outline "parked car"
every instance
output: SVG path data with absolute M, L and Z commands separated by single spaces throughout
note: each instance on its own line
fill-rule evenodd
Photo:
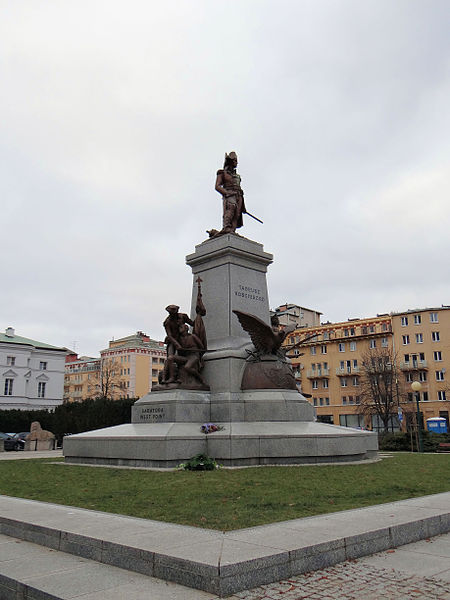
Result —
M 24 450 L 25 446 L 25 441 L 30 432 L 21 432 L 20 433 L 16 433 L 13 437 L 17 444 L 16 450 Z
M 0 441 L 3 441 L 4 445 L 4 450 L 7 451 L 18 450 L 19 448 L 19 442 L 12 437 L 11 435 L 6 433 L 0 432 Z

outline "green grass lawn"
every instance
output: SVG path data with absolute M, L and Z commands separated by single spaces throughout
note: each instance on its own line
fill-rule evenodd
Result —
M 340 466 L 308 466 L 252 468 L 203 472 L 163 472 L 66 465 L 43 459 L 0 461 L 0 493 L 7 495 L 145 518 L 222 530 L 229 530 L 360 507 L 441 492 L 450 491 L 450 456 L 410 454 L 404 453 L 371 464 Z

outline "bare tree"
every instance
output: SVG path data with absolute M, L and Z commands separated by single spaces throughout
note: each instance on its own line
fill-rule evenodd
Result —
M 370 416 L 377 415 L 383 423 L 384 432 L 389 432 L 389 424 L 393 415 L 397 414 L 399 403 L 403 399 L 404 391 L 403 379 L 399 377 L 395 356 L 390 348 L 372 349 L 364 353 L 362 357 L 363 361 L 361 370 L 360 393 L 360 402 L 363 413 Z
M 120 377 L 120 368 L 118 362 L 112 358 L 102 358 L 101 360 L 100 369 L 97 376 L 97 380 L 95 383 L 95 396 L 98 397 L 114 400 L 125 394 L 125 393 L 121 386 Z

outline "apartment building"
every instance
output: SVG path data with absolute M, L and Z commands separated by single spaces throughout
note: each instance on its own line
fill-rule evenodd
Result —
M 67 402 L 79 401 L 96 396 L 99 392 L 100 370 L 100 358 L 94 358 L 85 356 L 79 357 L 75 352 L 70 352 L 66 358 L 66 362 L 64 380 L 64 401 Z
M 41 342 L 17 335 L 12 327 L 8 327 L 4 333 L 0 334 L 0 368 L 2 380 L 0 390 L 0 409 L 7 410 L 11 409 L 30 410 L 52 409 L 63 403 L 63 390 L 64 368 L 66 349 L 57 347 Z
M 295 346 L 301 340 L 312 335 L 315 336 L 299 348 L 295 348 L 287 353 L 293 356 L 292 361 L 295 375 L 301 391 L 311 394 L 310 402 L 316 407 L 318 420 L 332 424 L 356 427 L 368 427 L 360 406 L 360 381 L 363 356 L 368 350 L 376 348 L 392 348 L 392 330 L 390 316 L 386 315 L 367 319 L 357 319 L 340 323 L 328 323 L 315 327 L 296 330 L 287 338 L 286 344 Z
M 450 396 L 450 306 L 442 306 L 437 308 L 410 310 L 391 314 L 394 345 L 399 367 L 404 379 L 410 401 L 414 400 L 416 392 L 409 390 L 412 381 L 419 381 L 423 387 L 418 393 L 420 397 L 420 407 L 424 420 L 433 417 L 442 417 L 446 419 L 449 426 Z
M 311 327 L 320 325 L 320 318 L 322 313 L 314 310 L 299 306 L 295 304 L 289 304 L 288 303 L 279 306 L 271 311 L 271 316 L 275 315 L 278 317 L 280 325 L 283 327 L 292 326 L 299 327 Z
M 163 369 L 166 353 L 164 342 L 154 340 L 139 330 L 137 333 L 120 339 L 110 341 L 108 348 L 100 352 L 102 364 L 108 363 L 117 365 L 117 376 L 119 388 L 124 397 L 142 397 L 150 391 L 153 385 L 158 383 L 159 372 Z
M 370 417 L 364 416 L 360 403 L 362 369 L 364 356 L 373 349 L 389 349 L 395 357 L 398 370 L 397 388 L 401 397 L 401 405 L 408 416 L 412 414 L 415 396 L 411 388 L 412 381 L 421 381 L 422 387 L 420 394 L 420 410 L 424 420 L 431 417 L 445 417 L 449 422 L 450 394 L 449 382 L 450 352 L 450 307 L 423 309 L 380 315 L 371 318 L 349 320 L 345 322 L 321 324 L 320 326 L 298 329 L 288 336 L 285 344 L 293 349 L 287 353 L 293 356 L 292 361 L 295 374 L 300 390 L 311 395 L 310 401 L 316 408 L 318 420 L 342 426 L 363 427 L 378 430 L 383 427 L 377 416 Z M 400 427 L 397 416 L 393 414 L 390 427 L 394 431 Z M 295 348 L 295 344 L 310 335 L 315 336 L 299 348 Z
M 99 358 L 79 357 L 74 353 L 68 354 L 66 365 L 64 387 L 64 395 L 65 401 L 76 401 L 105 394 L 114 399 L 125 398 L 138 398 L 147 394 L 158 381 L 158 376 L 163 367 L 166 354 L 164 343 L 152 339 L 142 331 L 123 338 L 110 340 L 108 349 L 101 350 Z

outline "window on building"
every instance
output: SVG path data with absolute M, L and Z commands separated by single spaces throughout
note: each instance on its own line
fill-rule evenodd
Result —
M 387 329 L 387 325 L 386 323 L 382 323 L 382 330 L 383 332 L 387 331 L 388 327 Z
M 13 393 L 13 386 L 14 380 L 11 378 L 7 378 L 5 379 L 4 390 L 4 395 L 12 395 Z
M 410 355 L 408 354 L 404 354 L 404 360 L 405 362 L 409 362 L 410 359 Z
M 403 326 L 407 326 L 408 324 L 408 317 L 404 316 L 405 317 L 401 317 L 401 325 Z
M 347 329 L 344 329 L 344 336 L 347 337 L 349 336 L 349 329 L 345 328 Z
M 355 336 L 355 328 L 351 327 L 353 328 L 350 328 L 350 334 L 351 336 Z
M 345 405 L 347 404 L 347 398 L 348 397 L 344 396 L 342 398 L 342 404 Z
M 437 371 L 435 371 L 435 376 L 437 381 L 444 381 L 444 372 L 441 370 Z
M 442 401 L 446 401 L 446 391 L 443 390 L 439 390 L 438 393 L 438 400 Z
M 327 345 L 321 345 L 321 352 L 322 354 L 326 354 L 327 352 Z
M 414 324 L 416 325 L 421 324 L 421 315 L 419 314 L 415 315 L 414 316 Z
M 45 396 L 46 382 L 39 382 L 38 385 L 38 398 L 44 398 Z
M 430 322 L 435 323 L 439 322 L 438 321 L 438 313 L 436 312 L 430 312 Z
M 326 397 L 325 399 L 325 403 L 328 407 L 330 405 L 330 401 L 329 397 Z
M 415 335 L 416 343 L 423 343 L 423 334 L 421 333 L 416 333 Z
M 420 361 L 424 361 L 425 359 L 425 354 L 421 352 L 420 354 L 419 352 L 419 359 Z
M 323 406 L 324 404 L 324 400 L 321 396 L 321 398 L 319 398 L 319 402 L 320 406 Z
M 357 342 L 354 341 L 350 342 L 350 351 L 356 351 L 356 343 Z
M 362 329 L 362 334 L 365 335 L 368 333 L 368 329 L 367 326 L 363 326 Z
M 41 361 L 39 364 L 39 370 L 47 370 L 47 362 Z
M 359 386 L 359 379 L 358 377 L 354 377 L 353 376 L 352 381 L 353 386 Z
M 313 405 L 316 406 L 317 406 L 317 398 L 313 398 Z
M 435 331 L 431 333 L 432 341 L 435 342 L 439 342 L 440 340 L 440 333 L 439 331 Z
M 359 428 L 364 427 L 364 415 L 356 414 L 339 415 L 339 422 L 340 426 Z
M 370 325 L 369 327 L 369 331 L 370 333 L 374 333 L 375 331 L 375 327 L 374 325 Z
M 403 345 L 407 345 L 411 342 L 410 341 L 409 335 L 403 335 L 402 338 L 402 343 Z
M 318 380 L 313 380 L 312 383 L 312 389 L 318 389 Z
M 323 388 L 328 388 L 329 386 L 329 380 L 327 379 L 323 379 Z
M 376 348 L 376 341 L 375 339 L 371 339 L 369 345 L 370 349 L 372 349 Z
M 426 382 L 427 380 L 427 372 L 425 371 L 420 371 L 419 374 L 419 381 L 422 382 Z
M 323 333 L 323 340 L 327 341 L 327 340 L 331 339 L 329 337 L 329 332 L 325 331 Z
M 341 377 L 341 387 L 347 387 L 347 378 L 345 377 Z
M 428 401 L 429 399 L 428 391 L 424 391 L 422 395 L 422 400 L 424 401 Z
M 385 426 L 379 415 L 372 415 L 372 430 L 375 432 L 379 432 L 384 431 Z M 388 425 L 388 429 L 390 432 L 399 431 L 400 429 L 400 425 L 397 415 L 393 415 L 389 420 Z
M 7 356 L 7 366 L 14 366 L 15 364 L 16 357 L 14 356 Z
M 339 343 L 338 348 L 339 352 L 345 352 L 345 343 Z
M 437 361 L 442 361 L 442 352 L 440 351 L 435 351 L 433 352 L 434 360 Z
M 411 383 L 413 380 L 413 378 L 412 373 L 408 372 L 406 373 L 405 374 L 405 378 L 407 383 Z
M 310 350 L 311 355 L 316 355 L 316 346 L 312 346 L 311 345 Z

